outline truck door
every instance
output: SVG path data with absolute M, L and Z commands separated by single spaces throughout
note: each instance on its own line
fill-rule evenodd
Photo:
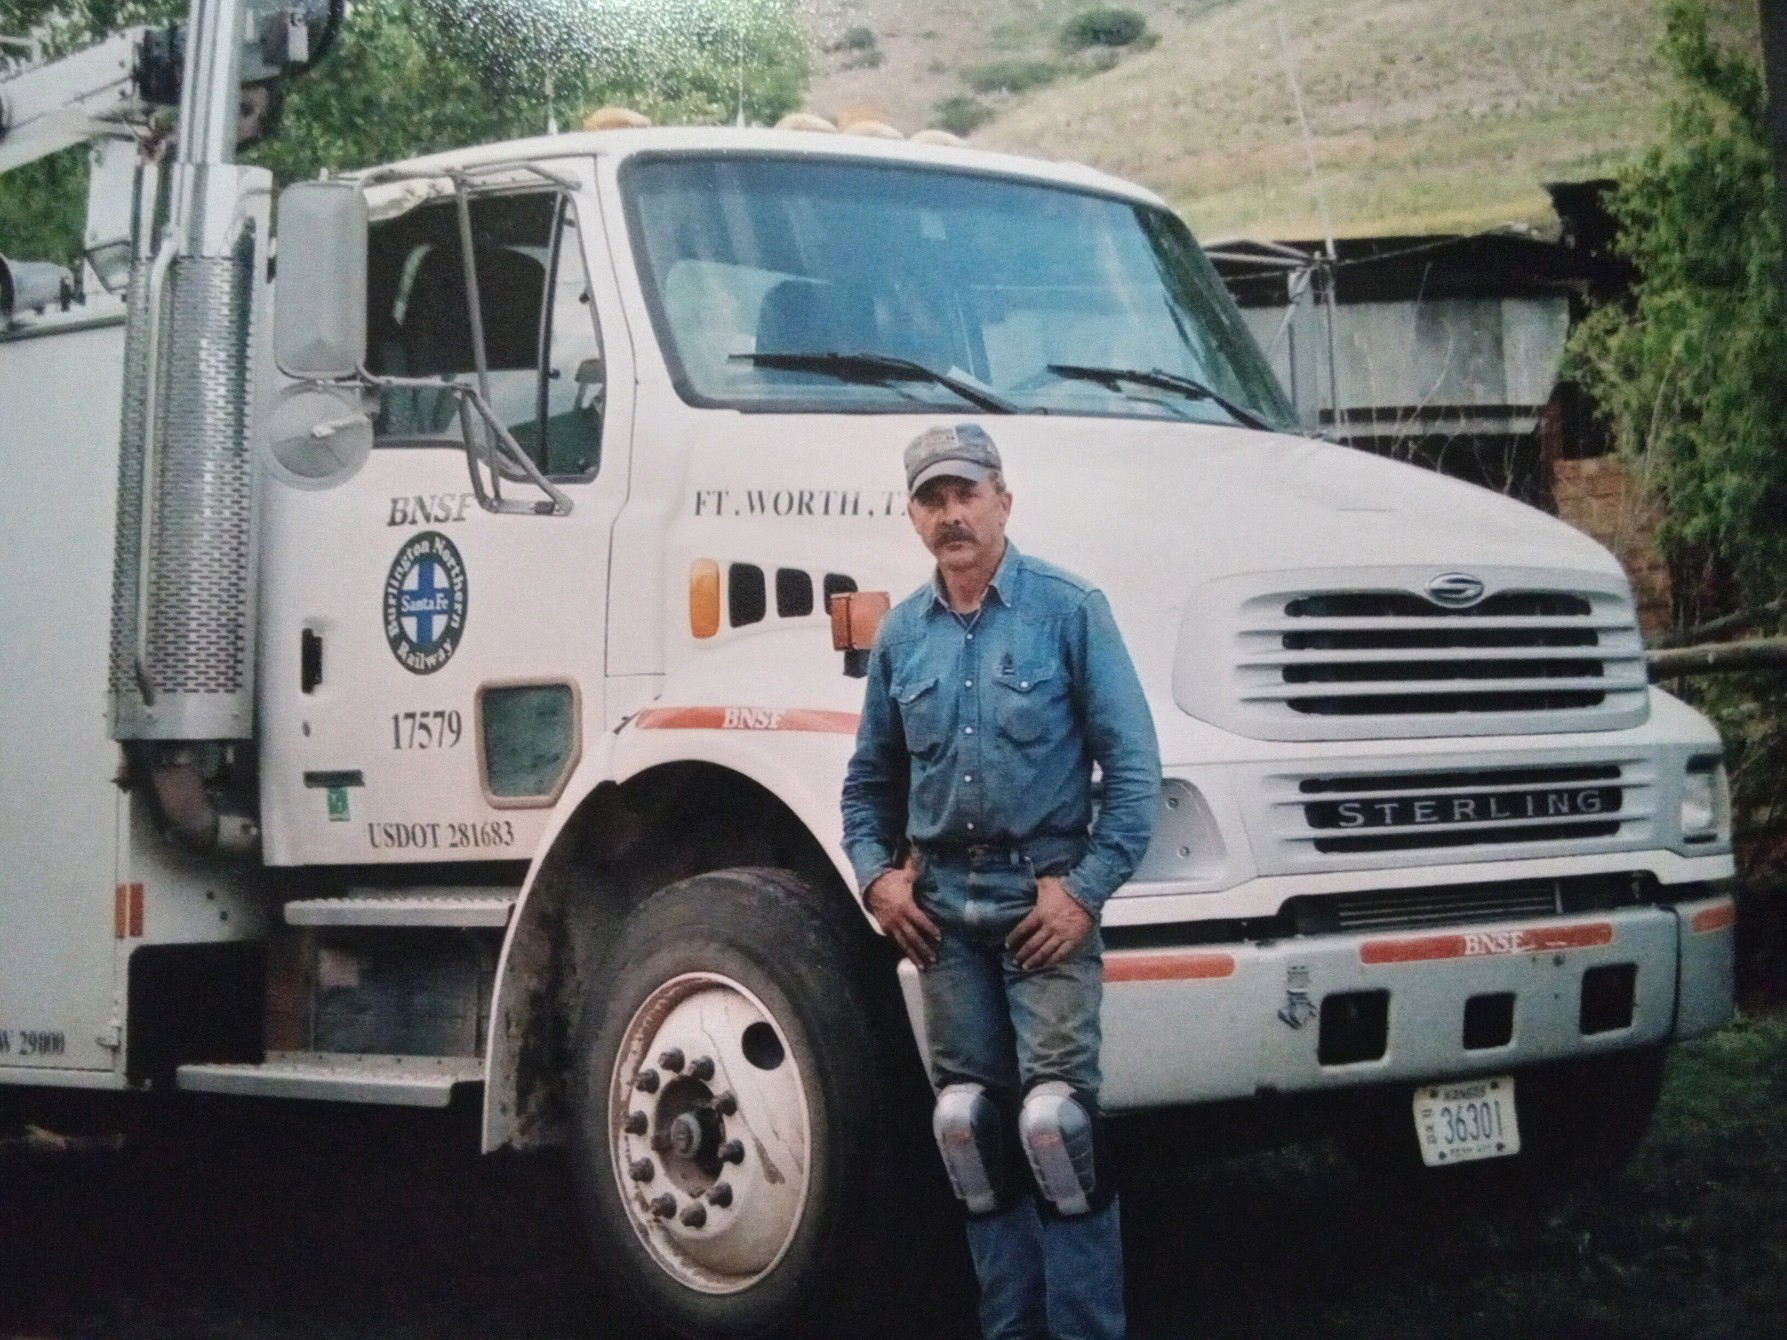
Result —
M 453 382 L 478 382 L 457 206 L 449 195 L 399 210 L 375 208 L 369 252 L 368 368 L 376 374 L 439 380 L 441 387 L 385 389 L 377 399 L 375 449 L 352 479 L 321 488 L 275 474 L 268 486 L 263 573 L 263 825 L 270 864 L 509 860 L 529 858 L 588 733 L 602 729 L 609 530 L 626 492 L 632 365 L 588 162 L 560 159 L 552 172 L 577 179 L 581 191 L 545 188 L 536 174 L 520 189 L 479 191 L 470 201 L 472 242 L 492 410 L 573 505 L 569 516 L 491 514 L 474 497 Z M 544 500 L 538 489 L 519 476 L 503 481 L 505 497 Z

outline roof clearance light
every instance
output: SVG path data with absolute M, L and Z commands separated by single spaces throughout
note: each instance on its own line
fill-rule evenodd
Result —
M 615 106 L 604 106 L 588 114 L 582 124 L 583 131 L 595 131 L 634 128 L 649 128 L 652 124 L 650 119 L 633 109 Z
M 698 639 L 710 638 L 716 634 L 720 626 L 721 608 L 721 583 L 720 568 L 716 560 L 702 558 L 692 561 L 689 582 L 689 617 L 692 636 Z
M 795 111 L 785 115 L 776 123 L 775 128 L 779 130 L 799 130 L 826 133 L 837 133 L 838 128 L 833 122 L 813 113 L 802 111 Z
M 843 133 L 867 137 L 898 140 L 906 138 L 900 131 L 884 122 L 876 120 L 857 120 L 843 127 Z

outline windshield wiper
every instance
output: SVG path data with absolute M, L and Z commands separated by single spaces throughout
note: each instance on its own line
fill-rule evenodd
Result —
M 928 381 L 944 387 L 983 410 L 996 413 L 1017 413 L 1016 406 L 992 392 L 947 372 L 940 372 L 914 360 L 876 353 L 802 352 L 756 352 L 731 354 L 732 359 L 774 369 L 826 373 L 847 381 L 881 382 L 894 381 Z
M 1274 432 L 1279 431 L 1256 414 L 1245 409 L 1196 379 L 1159 369 L 1122 369 L 1058 363 L 1049 363 L 1047 370 L 1063 378 L 1091 381 L 1115 391 L 1120 390 L 1120 383 L 1126 382 L 1179 393 L 1189 399 L 1211 401 L 1242 425 L 1263 431 Z

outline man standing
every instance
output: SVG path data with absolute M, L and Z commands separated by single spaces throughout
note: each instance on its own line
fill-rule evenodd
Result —
M 871 654 L 862 719 L 842 798 L 845 843 L 870 912 L 921 972 L 930 1068 L 938 1096 L 932 1125 L 952 1183 L 967 1207 L 969 1243 L 981 1288 L 984 1340 L 1116 1340 L 1125 1333 L 1118 1210 L 1098 1132 L 1102 904 L 1133 872 L 1149 842 L 1159 788 L 1158 751 L 1149 710 L 1104 596 L 1079 578 L 1018 552 L 1004 537 L 1012 503 L 996 447 L 981 428 L 967 424 L 925 432 L 905 449 L 910 520 L 938 564 L 933 579 L 888 613 Z M 1093 821 L 1092 764 L 1102 771 L 1101 806 Z

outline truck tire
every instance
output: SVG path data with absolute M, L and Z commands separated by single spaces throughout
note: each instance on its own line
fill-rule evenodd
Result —
M 734 868 L 678 881 L 650 897 L 629 916 L 598 980 L 588 985 L 577 1054 L 575 1155 L 582 1202 L 601 1272 L 620 1284 L 623 1306 L 693 1340 L 824 1334 L 864 1306 L 863 1287 L 879 1277 L 873 1259 L 886 1165 L 882 1127 L 889 1111 L 873 1028 L 871 958 L 852 943 L 851 927 L 827 908 L 828 893 L 785 871 Z
M 1616 1176 L 1641 1145 L 1661 1093 L 1667 1047 L 1655 1045 L 1525 1069 L 1516 1073 L 1516 1099 L 1522 1152 L 1511 1157 L 1481 1160 L 1449 1168 L 1427 1168 L 1422 1161 L 1411 1118 L 1412 1089 L 1404 1085 L 1375 1094 L 1356 1110 L 1340 1138 L 1341 1149 L 1360 1172 L 1398 1195 L 1456 1205 L 1458 1195 L 1476 1196 L 1478 1205 L 1543 1206 Z

